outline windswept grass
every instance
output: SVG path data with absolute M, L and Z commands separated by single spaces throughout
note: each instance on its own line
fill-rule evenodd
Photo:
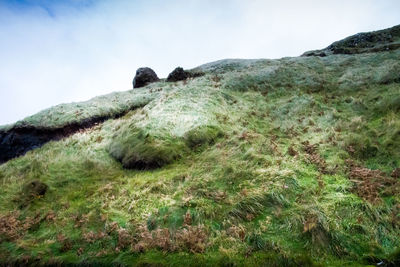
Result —
M 146 87 L 122 92 L 115 92 L 107 95 L 96 97 L 87 101 L 83 102 L 65 104 L 61 104 L 42 111 L 10 125 L 0 127 L 0 130 L 7 130 L 13 127 L 30 127 L 50 129 L 61 128 L 75 123 L 79 124 L 94 118 L 114 118 L 134 109 L 144 106 L 157 97 L 162 89 L 162 82 L 159 82 Z
M 156 99 L 143 109 L 139 117 L 135 116 L 123 122 L 124 124 L 115 133 L 109 147 L 109 151 L 112 156 L 121 161 L 124 166 L 128 168 L 143 168 L 160 167 L 182 157 L 187 155 L 188 149 L 205 144 L 210 144 L 214 142 L 216 138 L 222 135 L 222 130 L 218 128 L 217 116 L 221 116 L 227 112 L 226 103 L 221 93 L 209 86 L 204 78 L 199 78 L 189 82 L 189 84 L 174 85 L 169 92 Z
M 392 175 L 400 165 L 400 148 L 399 84 L 393 71 L 397 71 L 399 51 L 370 54 L 264 60 L 228 60 L 212 63 L 199 67 L 206 75 L 176 83 L 156 83 L 142 90 L 123 93 L 120 100 L 111 105 L 128 111 L 122 117 L 111 119 L 59 141 L 54 141 L 0 166 L 0 260 L 13 263 L 41 261 L 45 263 L 117 265 L 216 266 L 359 266 L 383 262 L 388 266 L 397 264 L 400 239 L 400 213 L 399 180 Z M 56 127 L 76 118 L 61 115 L 56 123 L 56 107 L 47 119 L 45 112 L 26 120 L 26 123 Z M 45 193 L 28 199 L 23 206 L 18 200 L 27 185 L 37 180 L 48 186 Z M 106 107 L 104 113 L 115 109 Z

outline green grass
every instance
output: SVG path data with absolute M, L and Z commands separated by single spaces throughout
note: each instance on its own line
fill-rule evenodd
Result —
M 126 111 L 122 117 L 109 120 L 59 141 L 54 141 L 0 166 L 0 259 L 11 262 L 21 260 L 78 264 L 88 263 L 125 265 L 208 266 L 361 266 L 384 261 L 395 264 L 398 259 L 398 245 L 400 241 L 400 213 L 399 183 L 387 184 L 378 193 L 379 202 L 370 203 L 355 188 L 356 181 L 349 176 L 350 160 L 358 166 L 381 171 L 389 177 L 392 170 L 400 166 L 400 119 L 399 106 L 400 84 L 393 73 L 398 70 L 399 50 L 372 54 L 290 58 L 275 60 L 226 60 L 199 66 L 204 76 L 177 83 L 156 83 L 146 88 L 117 94 L 120 100 L 110 101 L 115 95 L 106 96 L 97 101 L 63 106 L 69 112 L 60 112 L 61 106 L 40 113 L 20 122 L 42 127 L 56 127 L 95 115 Z M 24 208 L 16 201 L 27 184 L 36 179 L 49 186 L 44 197 L 30 199 Z M 84 114 L 76 118 L 72 115 L 76 108 L 83 108 Z M 19 234 L 10 236 L 12 226 Z
M 216 118 L 217 115 L 223 115 L 226 111 L 226 101 L 217 90 L 211 88 L 204 78 L 198 78 L 185 86 L 179 85 L 175 85 L 171 92 L 162 95 L 147 106 L 137 116 L 133 116 L 122 123 L 120 128 L 116 130 L 108 149 L 111 155 L 122 162 L 123 166 L 129 168 L 140 168 L 138 169 L 159 167 L 172 162 L 186 155 L 189 149 L 205 144 L 209 144 L 215 141 L 217 137 L 221 135 L 222 131 L 218 127 L 219 123 Z

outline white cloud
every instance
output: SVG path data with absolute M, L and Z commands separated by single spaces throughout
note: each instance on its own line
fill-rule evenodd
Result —
M 177 66 L 188 68 L 223 58 L 276 58 L 286 56 L 296 56 L 307 50 L 325 47 L 334 41 L 360 31 L 370 31 L 392 26 L 399 22 L 400 3 L 396 1 L 355 0 L 351 1 L 289 1 L 233 0 L 209 1 L 94 1 L 85 6 L 79 5 L 86 1 L 76 0 L 73 4 L 54 4 L 46 8 L 41 5 L 12 6 L 0 3 L 0 124 L 12 122 L 50 106 L 64 102 L 79 101 L 112 91 L 129 89 L 136 69 L 142 66 L 152 67 L 162 78 Z

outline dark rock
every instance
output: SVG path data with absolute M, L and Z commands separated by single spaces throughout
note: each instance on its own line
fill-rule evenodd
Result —
M 26 132 L 13 131 L 9 131 L 1 136 L 0 141 L 0 163 L 4 162 L 8 160 L 17 156 L 25 154 L 28 151 L 36 147 L 40 146 L 46 142 L 46 136 L 40 135 L 34 131 L 30 133 Z
M 88 118 L 79 122 L 66 125 L 61 128 L 41 128 L 30 126 L 21 125 L 12 127 L 11 129 L 4 131 L 0 131 L 0 164 L 5 162 L 13 158 L 24 155 L 27 152 L 39 147 L 52 140 L 59 140 L 72 134 L 80 130 L 85 129 L 111 118 L 117 118 L 126 114 L 126 111 L 119 113 L 112 116 L 101 116 Z
M 309 51 L 305 52 L 302 56 L 307 56 L 305 57 L 314 56 L 323 57 L 327 56 L 326 53 L 320 50 L 312 50 L 314 51 Z
M 170 73 L 167 78 L 167 82 L 174 82 L 178 81 L 185 80 L 190 77 L 190 73 L 186 71 L 181 67 L 177 67 L 177 68 L 173 70 L 174 71 Z
M 156 74 L 152 69 L 147 67 L 142 67 L 144 68 L 139 68 L 136 72 L 136 74 L 133 80 L 133 88 L 138 88 L 143 87 L 150 83 L 159 81 L 159 79 Z
M 174 82 L 188 79 L 189 78 L 194 78 L 199 77 L 204 75 L 206 74 L 198 69 L 194 69 L 187 71 L 185 71 L 182 67 L 178 67 L 172 71 L 168 76 L 166 81 L 169 82 Z
M 334 51 L 334 53 L 337 49 L 340 54 L 344 49 L 355 48 L 370 48 L 380 44 L 385 44 L 393 42 L 393 37 L 390 31 L 385 30 L 383 31 L 371 32 L 363 33 L 359 33 L 336 42 L 329 46 L 328 45 L 328 49 Z

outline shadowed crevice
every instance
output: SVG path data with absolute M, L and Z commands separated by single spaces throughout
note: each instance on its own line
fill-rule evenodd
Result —
M 50 141 L 57 140 L 67 137 L 81 130 L 89 128 L 108 119 L 116 119 L 126 114 L 129 110 L 110 116 L 98 116 L 85 119 L 79 122 L 74 122 L 58 128 L 49 128 L 29 126 L 19 126 L 17 125 L 6 131 L 0 131 L 0 164 L 1 164 L 9 160 L 23 155 L 27 152 L 36 148 L 38 148 Z

